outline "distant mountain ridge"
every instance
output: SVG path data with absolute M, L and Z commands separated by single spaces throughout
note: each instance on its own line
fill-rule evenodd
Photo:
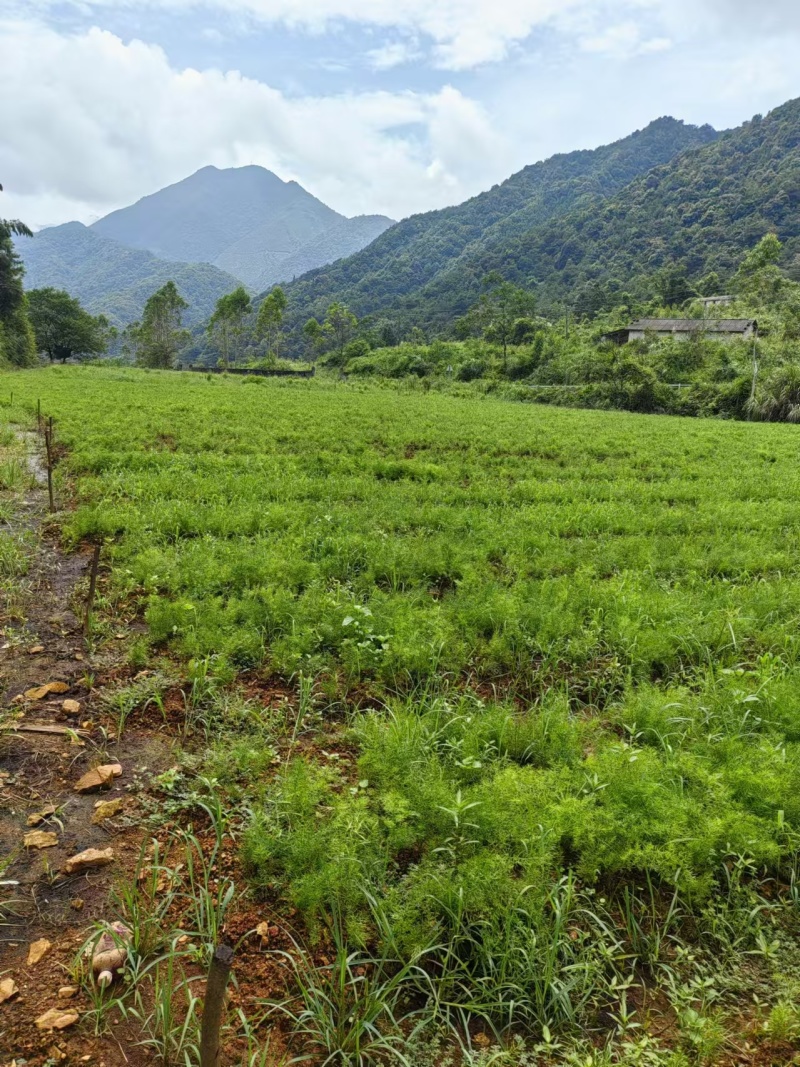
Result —
M 211 264 L 230 273 L 256 291 L 295 277 L 298 263 L 318 266 L 356 251 L 393 224 L 393 220 L 378 215 L 366 232 L 360 219 L 348 219 L 320 201 L 294 181 L 286 182 L 264 168 L 253 166 L 222 170 L 209 165 L 187 178 L 108 215 L 92 225 L 93 231 L 127 246 L 145 249 L 164 259 Z
M 76 222 L 48 229 L 17 243 L 27 271 L 26 288 L 52 285 L 67 290 L 94 313 L 106 313 L 118 326 L 139 318 L 148 296 L 167 281 L 173 278 L 190 306 L 183 319 L 191 326 L 208 319 L 218 298 L 243 283 L 255 293 L 357 251 L 394 223 L 384 216 L 361 216 L 349 219 L 330 208 L 293 181 L 286 182 L 259 166 L 223 170 L 208 166 L 187 178 L 108 215 L 88 227 Z
M 477 298 L 485 271 L 483 260 L 490 250 L 492 261 L 502 263 L 504 251 L 525 234 L 559 219 L 590 198 L 605 200 L 654 167 L 666 164 L 686 150 L 714 142 L 719 135 L 710 126 L 696 127 L 665 116 L 618 142 L 598 148 L 559 155 L 525 168 L 492 189 L 457 206 L 410 217 L 391 228 L 371 244 L 349 258 L 318 269 L 289 287 L 297 322 L 311 314 L 321 315 L 332 300 L 345 301 L 359 316 L 385 314 L 407 324 L 438 329 L 466 311 Z
M 51 286 L 67 291 L 79 299 L 85 308 L 93 314 L 105 314 L 115 325 L 122 326 L 139 318 L 147 298 L 169 280 L 174 280 L 189 306 L 184 316 L 187 325 L 201 324 L 210 316 L 219 297 L 233 290 L 239 283 L 236 278 L 211 265 L 164 261 L 144 249 L 126 247 L 77 222 L 41 230 L 31 238 L 18 238 L 17 246 L 25 264 L 25 287 L 31 289 Z

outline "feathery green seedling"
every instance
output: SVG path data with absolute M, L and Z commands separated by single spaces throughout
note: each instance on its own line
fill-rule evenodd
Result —
M 668 1061 L 651 1039 L 652 985 L 690 987 L 690 997 L 675 1000 L 687 1039 L 675 1057 L 712 1056 L 721 1005 L 691 986 L 707 953 L 731 1002 L 752 990 L 775 1004 L 777 973 L 791 972 L 797 881 L 792 871 L 800 828 L 800 641 L 797 635 L 800 571 L 800 443 L 795 427 L 660 418 L 505 404 L 487 392 L 459 398 L 407 387 L 269 382 L 254 390 L 233 379 L 76 367 L 13 375 L 21 410 L 30 410 L 44 388 L 68 453 L 61 467 L 76 487 L 76 508 L 59 516 L 66 544 L 113 536 L 107 603 L 139 611 L 148 631 L 135 661 L 160 649 L 187 663 L 186 732 L 208 743 L 190 758 L 199 776 L 174 803 L 182 812 L 205 807 L 218 848 L 252 809 L 242 840 L 251 886 L 296 909 L 312 940 L 335 904 L 351 954 L 419 963 L 414 994 L 432 1017 L 461 1028 L 525 1034 L 527 1056 L 538 1041 L 569 1063 L 576 1032 L 614 1038 L 616 1059 L 645 1064 Z M 189 839 L 195 894 L 178 902 L 206 944 L 225 922 L 230 886 L 218 886 Z M 630 973 L 643 983 L 647 1007 L 634 1015 Z M 364 882 L 387 918 L 379 924 L 360 887 Z M 268 693 L 294 678 L 295 695 Z M 156 447 L 167 431 L 175 448 Z

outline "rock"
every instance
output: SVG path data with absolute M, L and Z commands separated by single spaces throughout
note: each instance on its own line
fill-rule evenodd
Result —
M 72 699 L 66 699 L 62 704 L 62 710 L 68 714 L 78 714 L 81 709 L 81 703 Z
M 124 923 L 116 922 L 101 936 L 94 949 L 92 956 L 92 969 L 97 978 L 98 984 L 107 985 L 111 983 L 114 977 L 124 966 L 128 956 L 128 944 L 131 938 L 131 931 Z
M 42 1030 L 63 1030 L 75 1024 L 79 1018 L 78 1012 L 74 1010 L 67 1010 L 56 1008 L 52 1008 L 36 1019 L 36 1027 Z
M 256 933 L 264 943 L 270 940 L 270 925 L 266 922 L 260 922 L 256 928 Z
M 35 827 L 48 818 L 56 813 L 57 809 L 55 805 L 48 805 L 39 812 L 30 814 L 27 818 L 27 825 L 31 827 Z
M 58 837 L 55 832 L 35 830 L 24 835 L 23 843 L 25 848 L 31 848 L 42 849 L 52 847 L 58 845 Z
M 103 850 L 89 848 L 79 853 L 67 860 L 62 870 L 64 874 L 69 875 L 81 872 L 85 870 L 110 864 L 114 861 L 114 850 L 109 847 Z
M 30 943 L 27 960 L 27 966 L 34 966 L 39 963 L 52 947 L 52 943 L 48 940 L 43 938 Z
M 52 693 L 63 693 L 68 691 L 70 686 L 63 682 L 55 681 L 25 691 L 24 698 L 31 700 L 40 700 Z
M 122 773 L 122 768 L 120 764 L 109 764 L 96 767 L 84 774 L 75 786 L 75 792 L 86 793 L 109 787 L 115 777 L 119 777 Z
M 1 1004 L 17 995 L 19 991 L 17 986 L 13 979 L 7 978 L 0 981 L 0 1004 Z
M 58 998 L 61 1000 L 69 1000 L 76 996 L 78 992 L 78 987 L 72 986 L 64 986 L 58 989 Z
M 45 651 L 45 647 L 42 645 L 36 645 L 28 649 L 29 654 L 33 655 L 41 653 Z
M 71 899 L 70 906 L 74 911 L 79 912 L 83 910 L 85 906 L 85 901 L 80 897 Z
M 99 825 L 118 814 L 125 804 L 125 798 L 120 797 L 110 801 L 98 801 L 95 805 L 95 810 L 91 822 L 95 825 Z

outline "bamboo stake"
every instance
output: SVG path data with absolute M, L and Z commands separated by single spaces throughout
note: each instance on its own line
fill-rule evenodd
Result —
M 101 550 L 101 542 L 95 542 L 93 558 L 91 564 L 89 589 L 85 612 L 83 629 L 84 637 L 89 637 L 92 611 L 96 592 L 97 579 Z
M 53 462 L 52 439 L 53 429 L 51 416 L 49 427 L 45 427 L 45 442 L 47 458 L 47 477 L 50 513 L 55 512 L 55 507 L 53 487 Z
M 223 944 L 215 949 L 209 969 L 202 1018 L 200 1056 L 200 1067 L 218 1067 L 220 1047 L 220 1035 L 225 993 L 234 957 L 233 949 Z

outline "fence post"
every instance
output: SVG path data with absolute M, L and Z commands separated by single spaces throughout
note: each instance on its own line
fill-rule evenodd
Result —
M 53 452 L 52 448 L 53 428 L 53 421 L 51 416 L 49 426 L 45 426 L 44 432 L 47 460 L 47 476 L 49 503 L 49 507 L 50 513 L 55 512 L 55 508 L 53 486 Z
M 200 1067 L 218 1067 L 218 1062 L 220 1047 L 220 1035 L 225 993 L 234 957 L 233 949 L 225 945 L 216 948 L 212 957 L 207 982 L 202 1018 L 200 1054 Z

